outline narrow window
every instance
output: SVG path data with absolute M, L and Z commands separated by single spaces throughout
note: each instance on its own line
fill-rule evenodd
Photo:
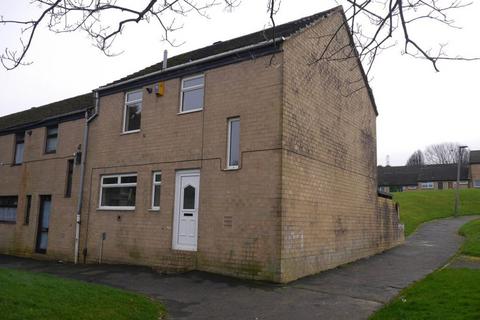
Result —
M 188 78 L 182 79 L 181 86 L 181 112 L 189 112 L 193 111 L 202 110 L 204 105 L 204 75 L 198 75 Z
M 27 195 L 26 198 L 25 210 L 24 221 L 24 225 L 28 225 L 29 223 L 30 215 L 31 205 L 32 197 L 31 195 Z
M 228 164 L 228 168 L 232 169 L 236 169 L 239 165 L 240 155 L 240 118 L 232 118 L 228 120 L 228 153 L 227 158 Z
M 156 172 L 153 174 L 152 203 L 152 210 L 160 210 L 160 204 L 161 184 L 161 172 Z
M 73 180 L 74 161 L 73 159 L 69 159 L 67 163 L 67 175 L 66 182 L 65 195 L 66 199 L 71 197 Z
M 56 126 L 47 127 L 46 143 L 45 148 L 45 153 L 56 153 L 57 149 L 58 137 L 58 125 L 54 125 Z
M 138 91 L 130 92 L 126 94 L 125 100 L 124 121 L 123 132 L 125 133 L 130 132 L 134 132 L 140 130 L 141 124 L 142 99 L 142 91 L 140 90 Z
M 16 223 L 17 208 L 18 202 L 18 197 L 16 196 L 0 196 L 0 222 L 9 223 Z
M 25 135 L 24 131 L 23 133 L 19 133 L 15 135 L 15 152 L 14 163 L 15 165 L 19 165 L 23 163 L 24 155 Z
M 100 202 L 100 209 L 115 210 L 134 210 L 135 208 L 136 193 L 137 179 L 137 175 L 133 174 L 124 175 L 104 176 L 101 179 Z

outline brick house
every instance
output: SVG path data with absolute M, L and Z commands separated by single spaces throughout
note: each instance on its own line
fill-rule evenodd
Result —
M 396 192 L 422 190 L 437 190 L 452 189 L 456 187 L 457 173 L 457 164 L 438 164 L 436 165 L 412 166 L 378 166 L 378 184 L 379 190 L 386 192 Z M 461 167 L 459 188 L 465 189 L 471 186 L 469 175 L 470 169 L 470 165 Z
M 270 29 L 222 42 L 174 57 L 95 90 L 87 120 L 72 120 L 59 126 L 73 125 L 77 131 L 59 130 L 59 145 L 63 134 L 72 148 L 58 155 L 64 163 L 82 145 L 82 160 L 74 168 L 71 180 L 78 186 L 78 196 L 62 207 L 61 190 L 34 189 L 35 197 L 52 193 L 50 230 L 64 235 L 62 245 L 52 240 L 49 232 L 47 249 L 40 253 L 31 245 L 39 232 L 21 224 L 26 192 L 22 184 L 34 177 L 24 172 L 30 164 L 0 167 L 16 184 L 1 184 L 0 195 L 18 195 L 16 224 L 0 224 L 0 232 L 10 234 L 8 239 L 0 238 L 0 250 L 11 254 L 30 255 L 90 263 L 123 263 L 147 265 L 162 269 L 195 269 L 247 278 L 286 282 L 386 250 L 403 241 L 403 229 L 398 220 L 398 212 L 390 198 L 377 196 L 376 161 L 376 107 L 363 70 L 357 59 L 343 59 L 312 64 L 312 58 L 328 42 L 319 35 L 332 33 L 345 19 L 342 8 L 333 9 L 278 26 L 274 37 Z M 46 187 L 59 188 L 65 171 L 43 170 Z M 363 79 L 366 87 L 348 95 L 341 92 L 351 84 L 351 79 Z M 13 150 L 14 134 L 1 136 L 0 150 Z M 351 43 L 351 36 L 343 27 L 336 38 L 337 46 Z M 32 215 L 42 211 L 37 202 L 32 204 Z M 87 136 L 83 143 L 80 130 L 85 125 Z M 48 166 L 47 158 L 39 166 Z M 24 148 L 34 148 L 30 142 Z M 83 112 L 86 106 L 77 107 Z

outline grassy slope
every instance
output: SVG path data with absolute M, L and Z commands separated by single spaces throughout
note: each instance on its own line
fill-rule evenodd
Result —
M 480 270 L 460 269 L 445 269 L 432 273 L 423 280 L 404 290 L 399 296 L 386 306 L 370 318 L 375 320 L 384 319 L 393 320 L 414 319 L 440 319 L 445 320 L 452 319 L 475 320 L 480 319 L 480 277 Z
M 109 319 L 124 320 L 136 320 L 161 319 L 165 313 L 164 308 L 161 304 L 143 296 L 104 286 L 91 284 L 78 281 L 63 279 L 49 275 L 4 269 L 0 269 L 0 316 L 2 320 L 56 319 L 97 320 Z
M 462 226 L 459 232 L 462 235 L 466 238 L 461 250 L 461 253 L 465 255 L 474 256 L 480 257 L 480 220 L 474 220 Z
M 452 215 L 454 208 L 455 190 L 432 191 L 422 191 L 402 192 L 394 193 L 394 199 L 400 203 L 400 210 L 401 220 L 405 225 L 405 231 L 406 235 L 411 234 L 421 223 L 435 219 L 448 217 Z M 480 190 L 476 189 L 465 189 L 460 191 L 461 206 L 460 215 L 476 214 L 480 214 Z

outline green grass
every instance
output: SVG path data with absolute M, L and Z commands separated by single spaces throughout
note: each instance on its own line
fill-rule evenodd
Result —
M 461 253 L 465 255 L 480 257 L 480 220 L 474 220 L 462 226 L 459 233 L 466 238 L 461 250 Z
M 164 308 L 161 304 L 147 297 L 104 286 L 64 279 L 49 275 L 4 269 L 0 269 L 0 319 L 5 320 L 56 319 L 101 320 L 105 319 L 126 320 L 153 320 L 162 319 L 165 313 Z
M 409 236 L 420 224 L 431 220 L 448 217 L 453 215 L 455 194 L 455 190 L 451 190 L 433 191 L 423 191 L 401 192 L 394 193 L 394 198 L 400 205 L 400 216 L 401 220 L 405 225 L 405 234 Z M 480 190 L 476 189 L 465 189 L 460 191 L 461 206 L 460 211 L 460 215 L 480 214 Z
M 431 274 L 421 281 L 406 289 L 395 299 L 390 303 L 373 315 L 370 319 L 375 320 L 386 319 L 390 320 L 417 319 L 435 319 L 450 320 L 448 319 L 476 320 L 480 319 L 480 274 L 480 270 L 462 269 L 444 269 Z

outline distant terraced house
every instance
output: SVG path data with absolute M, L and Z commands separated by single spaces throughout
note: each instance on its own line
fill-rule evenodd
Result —
M 436 165 L 412 166 L 378 166 L 378 186 L 380 191 L 387 192 L 396 192 L 422 190 L 439 190 L 456 188 L 457 180 L 457 164 L 440 164 Z M 474 150 L 470 152 L 469 163 L 461 166 L 460 175 L 459 188 L 480 188 L 480 150 Z
M 312 65 L 312 57 L 326 47 L 328 39 L 318 36 L 339 30 L 330 50 L 353 44 L 346 27 L 339 28 L 345 21 L 343 10 L 339 7 L 275 27 L 229 40 L 176 56 L 83 95 L 0 118 L 0 253 L 46 259 L 58 259 L 80 263 L 120 263 L 146 265 L 165 270 L 201 270 L 246 278 L 286 282 L 386 250 L 403 241 L 403 229 L 391 197 L 377 195 L 376 158 L 376 106 L 359 59 L 322 60 Z M 356 83 L 363 78 L 362 88 L 347 96 L 338 88 Z

